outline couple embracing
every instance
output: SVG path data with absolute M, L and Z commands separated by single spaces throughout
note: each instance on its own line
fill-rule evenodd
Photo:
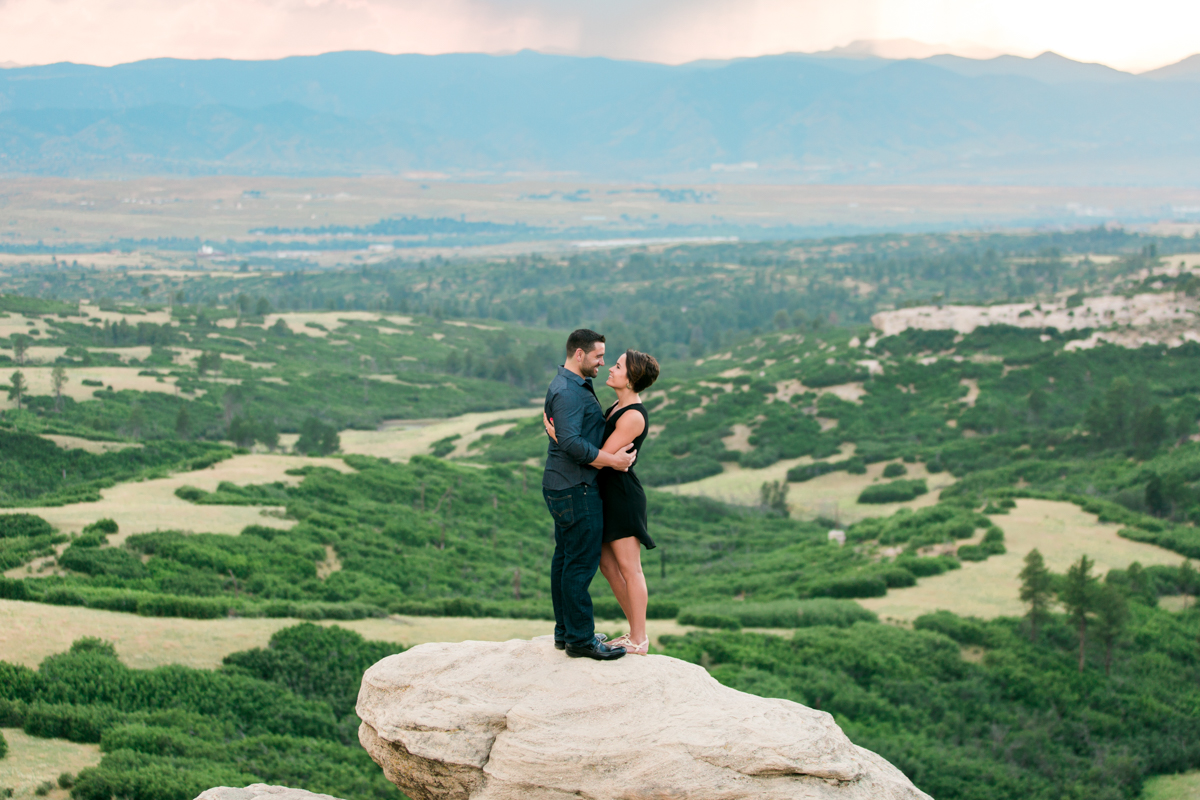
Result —
M 566 360 L 551 383 L 546 396 L 544 422 L 550 439 L 542 489 L 555 526 L 555 549 L 551 567 L 551 587 L 555 618 L 554 645 L 571 656 L 611 661 L 628 653 L 646 655 L 649 645 L 645 627 L 648 588 L 641 567 L 641 547 L 655 548 L 647 532 L 645 494 L 632 468 L 649 429 L 648 412 L 638 396 L 658 378 L 659 365 L 651 355 L 627 349 L 610 369 L 606 384 L 617 392 L 617 402 L 605 412 L 600 405 L 591 382 L 605 362 L 605 336 L 584 328 L 571 333 L 566 343 Z M 598 567 L 605 576 L 629 623 L 629 633 L 609 642 L 595 631 L 590 585 Z

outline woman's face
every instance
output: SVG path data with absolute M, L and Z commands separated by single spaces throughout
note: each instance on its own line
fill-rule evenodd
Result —
M 622 354 L 618 359 L 614 366 L 609 369 L 609 373 L 605 384 L 614 389 L 619 389 L 626 388 L 628 384 L 628 379 L 626 371 L 626 355 Z

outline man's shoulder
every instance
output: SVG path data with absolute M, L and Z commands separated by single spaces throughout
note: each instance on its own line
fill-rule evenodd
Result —
M 560 372 L 551 380 L 547 392 L 548 396 L 570 391 L 575 388 L 580 388 L 578 383 L 569 379 L 569 377 Z

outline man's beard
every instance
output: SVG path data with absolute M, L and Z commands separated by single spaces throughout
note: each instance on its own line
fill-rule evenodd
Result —
M 585 377 L 590 378 L 594 378 L 597 376 L 599 369 L 599 365 L 595 364 L 590 367 L 590 369 L 585 367 L 582 371 Z

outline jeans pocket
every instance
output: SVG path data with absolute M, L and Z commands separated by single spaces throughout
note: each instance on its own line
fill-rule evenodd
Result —
M 573 497 L 569 495 L 558 497 L 547 497 L 547 504 L 556 525 L 562 528 L 571 526 L 575 521 Z

